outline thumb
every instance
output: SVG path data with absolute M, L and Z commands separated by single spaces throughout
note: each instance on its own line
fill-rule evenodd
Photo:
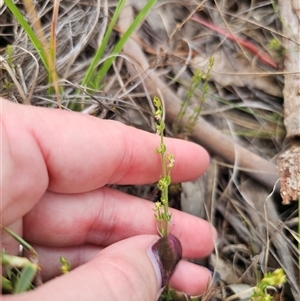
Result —
M 140 235 L 123 240 L 112 245 L 102 250 L 91 260 L 85 264 L 75 269 L 69 273 L 56 278 L 46 283 L 32 291 L 19 295 L 9 296 L 4 297 L 3 300 L 27 301 L 42 300 L 62 300 L 66 301 L 70 300 L 87 300 L 91 301 L 106 300 L 121 300 L 125 301 L 144 300 L 157 300 L 162 290 L 162 286 L 166 284 L 173 273 L 175 268 L 181 257 L 181 245 L 178 239 L 171 235 L 160 238 L 154 235 Z

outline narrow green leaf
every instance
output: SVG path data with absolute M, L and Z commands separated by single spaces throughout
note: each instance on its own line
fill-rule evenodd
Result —
M 43 47 L 41 43 L 32 29 L 23 16 L 20 12 L 19 10 L 12 0 L 4 0 L 4 2 L 12 13 L 16 19 L 25 31 L 31 40 L 39 55 L 45 67 L 48 72 L 49 75 L 50 73 L 48 63 L 47 56 Z
M 22 238 L 14 232 L 9 229 L 5 227 L 2 228 L 7 232 L 17 241 L 28 251 L 33 255 L 37 257 L 38 257 L 38 255 L 34 248 Z
M 2 275 L 2 291 L 8 292 L 12 292 L 13 288 L 11 281 L 10 281 Z
M 30 287 L 35 276 L 37 271 L 37 265 L 30 263 L 29 265 L 25 266 L 22 270 L 20 275 L 16 282 L 14 289 L 14 293 L 16 294 L 21 293 L 27 291 Z
M 92 80 L 95 76 L 96 68 L 103 56 L 104 51 L 107 46 L 112 31 L 123 8 L 126 2 L 126 0 L 120 0 L 118 4 L 115 11 L 112 19 L 104 37 L 101 44 L 96 53 L 86 73 L 82 82 L 82 86 L 87 86 L 91 88 L 96 88 L 96 86 L 93 86 L 91 82 Z
M 95 80 L 94 79 L 94 84 L 98 86 L 99 87 L 104 77 L 116 58 L 117 55 L 119 54 L 126 42 L 141 23 L 147 15 L 150 10 L 154 5 L 157 1 L 158 0 L 149 0 L 142 10 L 140 12 L 135 19 L 121 38 L 116 45 L 113 50 L 111 54 L 111 57 L 106 60 L 102 66 Z

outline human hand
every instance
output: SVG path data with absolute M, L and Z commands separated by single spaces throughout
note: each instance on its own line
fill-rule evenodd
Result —
M 1 188 L 2 198 L 1 215 L 2 225 L 9 228 L 21 236 L 38 251 L 43 280 L 51 280 L 32 291 L 20 295 L 2 296 L 4 300 L 156 300 L 161 284 L 161 276 L 157 273 L 158 263 L 150 260 L 148 255 L 152 245 L 158 240 L 156 224 L 153 214 L 153 203 L 125 194 L 104 185 L 109 184 L 143 184 L 157 181 L 161 173 L 161 165 L 160 158 L 155 151 L 159 142 L 158 136 L 129 127 L 117 122 L 99 119 L 81 114 L 57 110 L 17 105 L 1 99 L 2 157 L 2 177 Z M 170 209 L 172 214 L 171 233 L 181 240 L 184 258 L 198 258 L 209 254 L 213 248 L 213 237 L 216 233 L 207 222 L 179 211 Z M 205 150 L 196 144 L 180 140 L 165 138 L 167 151 L 175 155 L 175 164 L 172 170 L 172 182 L 178 182 L 191 180 L 200 176 L 208 166 L 209 158 Z M 210 279 L 210 271 L 181 259 L 170 281 L 171 286 L 189 294 L 200 294 L 205 290 Z M 13 239 L 3 232 L 2 237 L 2 245 L 8 253 L 16 254 L 18 247 Z M 56 278 L 60 273 L 58 266 L 60 256 L 66 257 L 71 263 L 73 270 L 69 273 Z

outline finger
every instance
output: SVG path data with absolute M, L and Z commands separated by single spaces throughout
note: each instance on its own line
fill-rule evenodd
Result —
M 64 195 L 47 192 L 39 203 L 28 215 L 24 217 L 24 238 L 32 243 L 43 245 L 60 247 L 87 244 L 96 244 L 104 247 L 123 239 L 140 234 L 157 234 L 157 229 L 153 211 L 154 205 L 153 203 L 115 190 L 107 187 L 89 193 L 74 195 Z M 171 209 L 172 215 L 170 226 L 171 233 L 176 236 L 181 240 L 183 247 L 183 256 L 191 258 L 203 257 L 210 253 L 214 247 L 214 239 L 216 239 L 216 233 L 213 227 L 206 221 L 179 211 Z
M 31 209 L 37 200 L 41 198 L 48 186 L 48 178 L 46 165 L 38 144 L 31 132 L 24 127 L 23 117 L 27 114 L 22 115 L 18 110 L 19 106 L 15 106 L 5 101 L 0 96 L 0 111 L 1 133 L 1 150 L 2 154 L 1 167 L 2 176 L 0 184 L 1 200 L 0 218 L 3 226 L 7 226 L 22 218 L 23 215 Z M 15 107 L 16 111 L 12 111 Z
M 160 142 L 159 136 L 127 126 L 118 122 L 103 120 L 82 114 L 58 110 L 33 107 L 25 107 L 5 102 L 7 113 L 3 117 L 9 134 L 15 130 L 16 122 L 20 125 L 20 129 L 30 133 L 38 146 L 46 164 L 49 180 L 49 189 L 58 192 L 80 192 L 89 191 L 108 183 L 129 184 L 139 184 L 157 181 L 161 173 L 160 157 L 155 151 Z M 175 155 L 175 165 L 173 171 L 173 180 L 177 182 L 189 180 L 201 175 L 207 167 L 208 161 L 208 156 L 205 150 L 198 145 L 185 141 L 166 138 L 167 151 Z M 36 165 L 31 163 L 32 167 L 27 170 L 27 175 Z
M 99 246 L 88 244 L 84 245 L 80 245 L 73 247 L 48 247 L 32 244 L 32 246 L 38 254 L 39 258 L 39 264 L 41 267 L 41 273 L 42 281 L 45 282 L 53 278 L 61 275 L 62 273 L 60 269 L 61 264 L 60 262 L 60 258 L 63 257 L 70 262 L 71 270 L 73 270 L 78 267 L 88 262 L 100 252 L 103 248 Z
M 194 296 L 203 294 L 208 288 L 212 278 L 211 273 L 208 269 L 202 266 L 197 265 L 187 261 L 181 260 L 178 265 L 170 281 L 170 285 L 174 288 L 189 295 Z
M 2 210 L 7 213 L 3 217 L 3 224 L 6 225 L 21 217 L 24 213 L 30 210 L 47 189 L 57 192 L 68 193 L 76 193 L 90 191 L 109 183 L 130 184 L 139 184 L 157 181 L 161 173 L 161 165 L 159 156 L 155 151 L 159 143 L 159 137 L 155 135 L 129 127 L 117 122 L 104 120 L 82 114 L 58 110 L 19 105 L 2 100 L 1 120 L 3 130 L 3 141 L 4 170 L 2 187 L 6 187 L 3 197 Z M 175 154 L 175 165 L 172 171 L 173 182 L 185 181 L 199 177 L 204 171 L 208 164 L 208 154 L 202 147 L 186 141 L 171 139 L 165 139 L 168 152 Z
M 71 271 L 79 266 L 84 264 L 97 255 L 102 248 L 91 245 L 83 246 L 64 248 L 53 248 L 37 246 L 33 246 L 39 255 L 39 262 L 42 267 L 41 273 L 42 279 L 45 282 L 62 274 L 59 268 L 59 261 L 61 256 L 65 257 L 71 264 Z M 209 270 L 204 267 L 182 260 L 178 265 L 173 276 L 171 278 L 170 283 L 172 287 L 189 294 L 190 295 L 200 295 L 206 290 L 210 283 L 211 279 L 211 274 Z
M 50 300 L 62 300 L 66 301 L 71 300 L 105 300 L 134 300 L 156 300 L 157 294 L 159 290 L 159 280 L 152 264 L 146 252 L 157 239 L 157 236 L 148 235 L 144 236 L 134 237 L 117 243 L 107 248 L 100 252 L 90 261 L 67 274 L 52 280 L 39 287 L 33 291 L 12 297 L 17 301 Z M 4 297 L 3 300 L 9 300 L 10 297 Z

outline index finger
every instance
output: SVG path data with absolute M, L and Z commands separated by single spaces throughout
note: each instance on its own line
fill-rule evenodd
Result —
M 103 120 L 82 114 L 58 110 L 16 105 L 8 102 L 4 102 L 6 113 L 2 116 L 8 138 L 12 137 L 17 129 L 16 124 L 21 125 L 17 128 L 21 135 L 30 139 L 23 139 L 21 148 L 20 140 L 8 139 L 11 144 L 9 148 L 15 150 L 12 155 L 26 158 L 23 152 L 25 143 L 37 143 L 35 150 L 41 154 L 32 154 L 31 158 L 43 156 L 44 162 L 22 162 L 23 166 L 18 172 L 23 172 L 25 177 L 33 175 L 37 177 L 36 183 L 48 181 L 48 190 L 63 193 L 78 193 L 93 190 L 107 184 L 143 184 L 157 181 L 161 173 L 161 166 L 160 157 L 155 151 L 159 144 L 160 140 L 158 136 L 114 121 Z M 167 147 L 167 152 L 175 155 L 175 164 L 171 174 L 174 182 L 191 180 L 200 176 L 207 167 L 209 159 L 207 152 L 201 146 L 186 141 L 166 138 L 165 143 Z M 35 170 L 41 170 L 38 174 Z

